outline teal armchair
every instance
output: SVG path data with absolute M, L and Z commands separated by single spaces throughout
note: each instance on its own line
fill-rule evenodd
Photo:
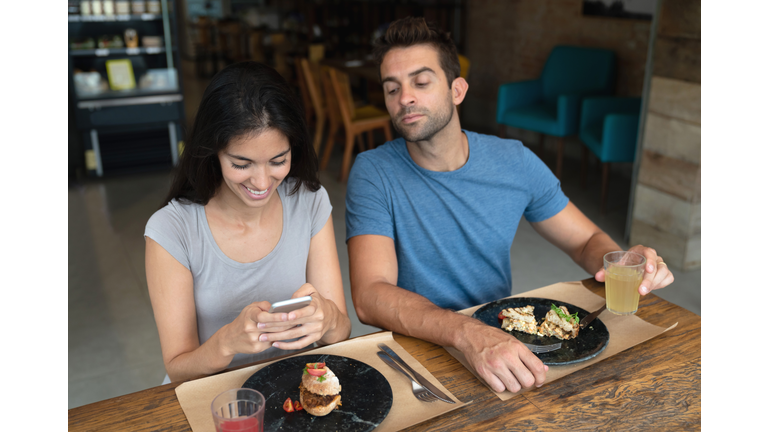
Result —
M 542 136 L 547 135 L 559 137 L 556 176 L 561 177 L 564 137 L 575 135 L 578 131 L 581 102 L 585 96 L 612 94 L 615 80 L 615 54 L 611 51 L 602 49 L 568 46 L 557 46 L 551 52 L 539 78 L 535 80 L 505 83 L 501 85 L 498 91 L 497 110 L 497 122 L 501 127 L 501 136 L 505 135 L 506 126 L 539 132 Z
M 634 162 L 636 153 L 641 105 L 641 98 L 635 97 L 599 97 L 597 98 L 585 98 L 582 103 L 579 131 L 579 139 L 584 144 L 582 164 L 582 187 L 585 182 L 588 151 L 590 151 L 602 162 L 602 178 L 600 212 L 605 213 L 605 206 L 609 173 L 611 163 Z

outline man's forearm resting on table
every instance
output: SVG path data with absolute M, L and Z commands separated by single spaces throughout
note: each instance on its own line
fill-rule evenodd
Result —
M 406 335 L 429 341 L 442 346 L 457 346 L 460 342 L 460 330 L 474 319 L 449 310 L 438 307 L 423 296 L 385 282 L 374 282 L 353 292 L 353 302 L 359 318 L 361 322 Z

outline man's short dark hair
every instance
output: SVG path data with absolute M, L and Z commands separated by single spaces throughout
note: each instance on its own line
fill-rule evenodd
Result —
M 460 76 L 460 65 L 455 45 L 448 32 L 443 31 L 433 24 L 420 17 L 407 17 L 391 23 L 383 35 L 374 41 L 374 57 L 380 72 L 380 67 L 384 57 L 391 48 L 404 48 L 421 44 L 428 44 L 437 49 L 441 66 L 447 78 L 449 87 L 456 78 Z

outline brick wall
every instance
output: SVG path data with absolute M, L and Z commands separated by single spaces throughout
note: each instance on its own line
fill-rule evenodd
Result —
M 575 45 L 611 49 L 617 54 L 617 73 L 616 94 L 623 96 L 641 96 L 651 25 L 650 21 L 595 17 L 582 15 L 582 0 L 466 0 L 466 48 L 464 53 L 472 62 L 468 80 L 470 88 L 462 110 L 462 123 L 468 127 L 493 132 L 498 130 L 495 120 L 497 92 L 500 85 L 506 82 L 533 79 L 538 77 L 552 48 L 557 45 Z M 535 137 L 522 131 L 510 130 L 510 135 L 531 139 Z M 580 146 L 568 145 L 565 150 L 580 156 Z
M 647 106 L 638 173 L 631 218 L 630 243 L 650 245 L 672 266 L 685 270 L 701 268 L 701 62 L 701 4 L 700 0 L 662 0 L 653 57 L 653 72 Z

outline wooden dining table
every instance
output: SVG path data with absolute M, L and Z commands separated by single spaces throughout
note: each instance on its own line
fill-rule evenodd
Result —
M 651 293 L 641 298 L 637 316 L 650 323 L 665 328 L 677 322 L 676 327 L 656 337 L 564 377 L 503 401 L 442 347 L 425 341 L 397 334 L 393 337 L 455 396 L 467 405 L 404 430 L 412 431 L 577 430 L 701 430 L 701 317 Z M 176 397 L 175 389 L 181 382 L 169 384 L 75 408 L 69 410 L 69 431 L 191 431 L 190 426 Z M 583 280 L 584 287 L 605 298 L 604 284 L 591 279 Z

